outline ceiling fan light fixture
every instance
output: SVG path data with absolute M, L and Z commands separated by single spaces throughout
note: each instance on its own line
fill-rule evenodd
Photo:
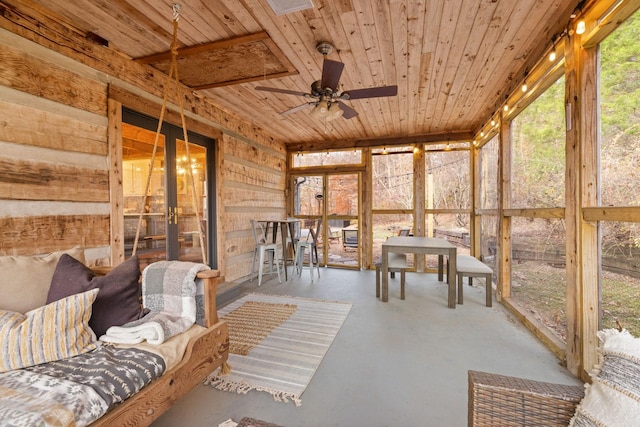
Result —
M 318 102 L 311 111 L 310 114 L 313 118 L 318 118 L 318 119 L 327 117 L 328 111 L 328 110 L 326 102 Z
M 335 104 L 331 104 L 329 110 L 330 114 L 330 118 L 327 119 L 329 120 L 333 120 L 342 117 L 343 113 L 343 111 L 336 102 Z
M 319 101 L 314 107 L 311 111 L 310 114 L 313 118 L 326 120 L 327 121 L 331 121 L 341 117 L 343 115 L 343 111 L 337 103 L 333 103 L 329 101 Z

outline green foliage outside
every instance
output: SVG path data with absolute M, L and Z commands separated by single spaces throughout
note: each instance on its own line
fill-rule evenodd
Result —
M 600 117 L 600 206 L 640 206 L 640 89 L 640 12 L 637 12 L 601 43 L 599 95 Z M 562 77 L 515 119 L 512 129 L 513 148 L 512 207 L 531 208 L 564 207 L 565 141 L 564 80 Z M 618 322 L 635 334 L 640 336 L 640 222 L 601 222 L 602 249 L 601 302 L 601 328 L 615 327 Z M 563 338 L 566 330 L 565 295 L 566 280 L 564 266 L 539 260 L 549 256 L 541 252 L 535 258 L 513 265 L 512 284 L 512 296 L 520 305 Z M 520 229 L 519 239 L 534 245 L 545 241 L 564 238 L 565 228 L 548 226 L 545 237 L 539 228 Z

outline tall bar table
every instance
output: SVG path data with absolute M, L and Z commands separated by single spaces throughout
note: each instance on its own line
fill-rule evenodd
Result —
M 300 223 L 300 219 L 290 218 L 285 219 L 271 220 L 259 220 L 267 224 L 266 230 L 268 231 L 270 223 L 272 226 L 272 242 L 276 242 L 277 240 L 278 229 L 280 229 L 282 246 L 282 259 L 284 267 L 285 277 L 285 281 L 288 281 L 287 258 L 287 247 L 286 243 L 289 236 L 291 236 L 293 250 L 295 258 L 295 246 L 293 243 L 293 236 L 295 236 L 295 230 L 296 224 Z

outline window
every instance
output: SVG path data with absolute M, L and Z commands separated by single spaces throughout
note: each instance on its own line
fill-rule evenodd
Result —
M 539 208 L 560 207 L 564 206 L 565 183 L 565 143 L 564 78 L 560 78 L 514 119 L 512 123 L 512 143 L 511 208 Z
M 600 80 L 599 84 L 601 117 L 600 136 L 600 207 L 640 207 L 640 201 L 640 128 L 640 12 L 636 12 L 600 44 Z M 618 322 L 636 336 L 640 335 L 640 222 L 610 221 L 599 221 L 601 239 L 600 244 L 600 328 L 616 327 Z
M 292 165 L 293 163 L 293 168 L 298 168 L 314 166 L 326 166 L 345 165 L 362 164 L 362 150 L 358 149 L 353 150 L 333 151 L 326 152 L 304 153 L 299 153 L 293 154 Z

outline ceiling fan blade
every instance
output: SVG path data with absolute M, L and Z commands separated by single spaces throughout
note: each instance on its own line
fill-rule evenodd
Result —
M 306 96 L 309 94 L 302 92 L 289 90 L 285 89 L 274 88 L 268 87 L 258 86 L 254 88 L 257 90 L 271 92 L 288 94 L 302 96 Z
M 382 97 L 397 96 L 397 86 L 393 86 L 387 86 L 361 89 L 351 90 L 343 92 L 339 98 L 347 100 L 369 98 L 378 97 Z
M 337 92 L 337 88 L 339 83 L 340 78 L 344 68 L 344 64 L 340 62 L 329 60 L 325 58 L 323 62 L 323 66 L 321 84 L 321 88 L 331 88 L 335 94 Z
M 357 116 L 359 114 L 354 109 L 347 105 L 342 102 L 338 101 L 338 106 L 342 109 L 343 113 L 342 117 L 346 119 L 350 119 Z
M 309 103 L 305 103 L 298 106 L 292 108 L 281 113 L 279 114 L 283 115 L 287 115 L 292 114 L 296 112 L 300 111 L 313 105 L 315 104 L 312 102 Z

